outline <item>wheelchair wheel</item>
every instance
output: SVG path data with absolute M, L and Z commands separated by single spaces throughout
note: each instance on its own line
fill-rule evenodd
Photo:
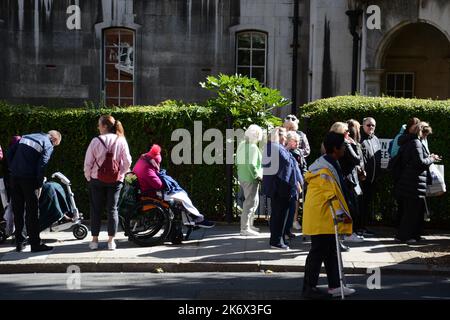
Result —
M 137 208 L 136 212 L 131 217 L 129 216 L 124 218 L 124 226 L 125 232 L 128 236 L 129 240 L 140 246 L 155 246 L 164 243 L 171 229 L 171 221 L 170 212 L 161 206 L 156 205 L 147 210 L 142 210 L 144 204 Z
M 76 239 L 81 240 L 82 240 L 87 237 L 88 233 L 88 228 L 84 225 L 80 224 L 73 227 L 73 234 Z

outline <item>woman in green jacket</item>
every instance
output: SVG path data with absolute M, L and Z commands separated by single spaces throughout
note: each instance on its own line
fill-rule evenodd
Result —
M 250 125 L 245 134 L 245 140 L 239 144 L 236 155 L 237 161 L 237 166 L 238 180 L 243 190 L 245 201 L 244 199 L 243 208 L 241 216 L 241 235 L 246 236 L 253 236 L 258 235 L 258 230 L 253 226 L 255 214 L 259 204 L 259 185 L 262 178 L 262 166 L 261 162 L 262 156 L 261 152 L 258 147 L 257 143 L 261 141 L 263 136 L 262 129 L 256 125 Z

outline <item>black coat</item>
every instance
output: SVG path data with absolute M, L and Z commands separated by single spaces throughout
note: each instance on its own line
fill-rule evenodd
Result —
M 366 183 L 374 183 L 377 178 L 380 174 L 381 170 L 381 145 L 378 138 L 374 135 L 369 136 L 361 129 L 361 145 L 363 153 L 364 159 L 364 167 L 367 174 L 367 178 Z
M 399 154 L 401 158 L 399 159 L 401 164 L 400 169 L 399 178 L 396 184 L 395 189 L 397 196 L 402 197 L 417 198 L 426 196 L 428 170 L 429 166 L 434 162 L 433 159 L 429 158 L 424 146 L 416 135 L 404 134 L 399 139 Z
M 344 157 L 339 160 L 339 163 L 341 167 L 344 178 L 346 180 L 351 184 L 353 188 L 360 183 L 359 182 L 357 168 L 363 166 L 363 158 L 362 151 L 360 146 L 346 141 L 345 144 L 345 148 Z

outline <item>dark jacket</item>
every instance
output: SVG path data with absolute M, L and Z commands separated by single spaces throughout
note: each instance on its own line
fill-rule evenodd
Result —
M 425 196 L 427 187 L 427 172 L 429 167 L 434 161 L 433 159 L 429 158 L 422 143 L 420 141 L 418 137 L 410 134 L 405 134 L 400 137 L 398 141 L 400 148 L 399 153 L 401 164 L 401 171 L 399 174 L 399 178 L 395 186 L 395 191 L 397 196 L 401 197 L 416 198 Z
M 364 166 L 367 176 L 366 183 L 374 183 L 380 174 L 381 168 L 381 145 L 378 138 L 374 135 L 369 136 L 361 129 L 361 146 L 363 154 Z
M 290 154 L 293 156 L 297 163 L 301 173 L 303 176 L 307 171 L 307 164 L 302 153 L 301 153 L 300 149 L 291 149 L 293 150 L 289 150 Z
M 7 158 L 9 169 L 11 176 L 26 178 L 36 178 L 38 183 L 38 187 L 42 186 L 45 170 L 48 163 L 53 152 L 53 146 L 47 133 L 34 133 L 36 134 L 23 135 L 19 142 L 13 145 L 7 153 Z
M 263 171 L 262 192 L 270 198 L 279 197 L 289 198 L 297 196 L 297 182 L 301 183 L 302 181 L 301 174 L 295 159 L 284 147 L 277 143 L 269 142 L 263 152 Z
M 342 169 L 342 173 L 344 177 L 344 179 L 348 181 L 355 186 L 359 183 L 357 168 L 363 166 L 363 157 L 362 150 L 359 145 L 345 141 L 345 150 L 344 157 L 339 160 L 339 163 Z

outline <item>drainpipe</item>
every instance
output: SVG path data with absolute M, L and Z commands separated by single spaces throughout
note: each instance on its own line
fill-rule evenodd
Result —
M 358 68 L 358 59 L 359 45 L 360 37 L 357 31 L 359 24 L 359 18 L 363 12 L 361 9 L 357 9 L 353 10 L 346 10 L 346 14 L 349 18 L 349 30 L 353 38 L 353 42 L 352 65 L 352 85 L 351 94 L 355 96 L 357 88 Z
M 233 164 L 225 163 L 226 175 L 226 189 L 225 200 L 226 218 L 226 222 L 231 223 L 233 219 Z M 233 124 L 232 115 L 229 113 L 227 113 L 226 118 L 226 129 L 233 129 Z M 234 148 L 234 143 L 229 144 L 227 141 L 227 148 L 229 147 Z
M 298 43 L 299 21 L 299 0 L 294 0 L 293 24 L 293 46 L 292 69 L 292 85 L 291 102 L 292 100 L 291 109 L 291 114 L 297 115 L 297 84 L 298 78 L 297 74 L 298 56 Z

